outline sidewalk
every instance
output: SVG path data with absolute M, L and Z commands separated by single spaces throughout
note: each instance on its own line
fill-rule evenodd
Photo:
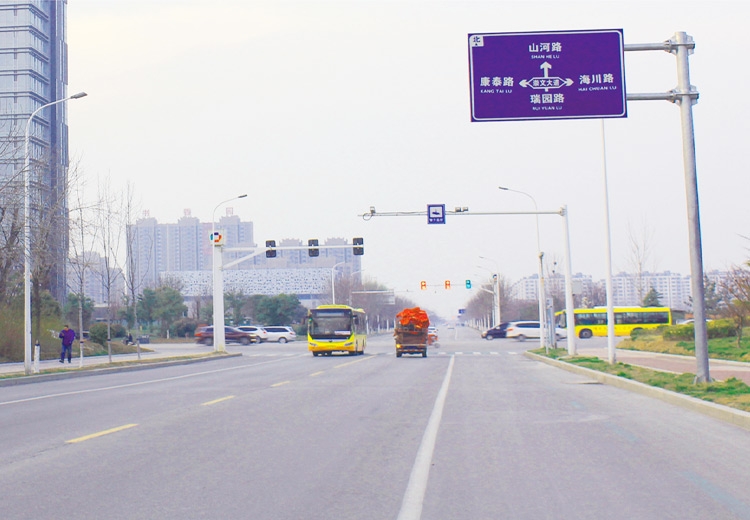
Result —
M 151 352 L 142 351 L 140 359 L 145 361 L 162 360 L 189 356 L 199 357 L 213 352 L 213 348 L 190 343 L 180 343 L 178 344 L 150 344 L 143 346 Z M 76 371 L 81 369 L 81 357 L 73 357 L 70 363 L 61 364 L 58 359 L 40 361 L 39 365 L 40 373 L 52 370 Z M 0 363 L 0 376 L 24 374 L 24 362 L 18 363 Z M 83 368 L 98 366 L 104 368 L 109 366 L 109 355 L 83 357 Z M 138 361 L 138 353 L 112 355 L 112 362 L 116 363 L 128 361 Z
M 668 354 L 620 349 L 615 349 L 616 361 L 632 365 L 663 371 L 675 373 L 696 373 L 696 359 L 692 357 Z M 709 359 L 709 374 L 712 379 L 721 381 L 734 377 L 750 385 L 750 363 L 713 359 Z M 607 347 L 586 347 L 577 349 L 578 356 L 585 356 L 598 357 L 605 360 L 609 359 Z

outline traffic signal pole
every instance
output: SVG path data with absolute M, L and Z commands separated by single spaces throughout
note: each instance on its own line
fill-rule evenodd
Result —
M 557 210 L 552 211 L 480 212 L 471 212 L 465 207 L 458 207 L 453 211 L 445 211 L 446 215 L 465 216 L 516 215 L 557 215 L 564 218 L 564 235 L 566 256 L 565 260 L 566 296 L 567 340 L 568 354 L 572 356 L 576 354 L 575 320 L 574 311 L 572 280 L 572 273 L 570 249 L 570 236 L 567 221 L 568 210 L 566 205 Z M 368 212 L 361 215 L 364 220 L 368 221 L 374 217 L 388 216 L 393 217 L 416 216 L 428 216 L 428 211 L 390 212 L 377 212 L 373 205 Z M 539 315 L 540 323 L 545 319 L 545 315 Z

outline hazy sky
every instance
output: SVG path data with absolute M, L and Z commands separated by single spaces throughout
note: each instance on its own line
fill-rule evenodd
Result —
M 427 204 L 468 207 L 470 211 L 532 211 L 534 205 L 525 195 L 497 190 L 500 184 L 533 195 L 540 211 L 569 207 L 573 271 L 604 278 L 605 262 L 602 124 L 599 120 L 498 122 L 471 123 L 467 39 L 468 33 L 624 29 L 625 44 L 661 42 L 681 30 L 695 38 L 696 48 L 690 60 L 691 83 L 701 92 L 694 116 L 705 269 L 722 269 L 748 259 L 750 212 L 746 154 L 750 108 L 743 94 L 750 82 L 746 59 L 745 26 L 750 14 L 748 1 L 638 1 L 551 2 L 395 1 L 107 0 L 70 0 L 68 6 L 69 92 L 88 91 L 88 97 L 69 104 L 70 150 L 95 189 L 96 178 L 109 175 L 114 186 L 134 183 L 141 208 L 161 222 L 175 222 L 186 210 L 208 222 L 217 203 L 244 192 L 249 197 L 231 204 L 235 214 L 254 222 L 256 243 L 287 238 L 365 237 L 364 275 L 404 292 L 421 304 L 450 316 L 473 294 L 462 287 L 468 277 L 477 286 L 496 270 L 513 280 L 536 273 L 536 230 L 533 216 L 449 216 L 446 225 L 426 225 L 426 217 L 378 217 L 367 222 L 358 216 L 374 205 L 378 212 L 424 211 Z M 630 270 L 630 236 L 651 238 L 650 270 L 690 273 L 679 107 L 666 101 L 629 101 L 627 118 L 604 121 L 615 273 Z M 628 93 L 665 92 L 677 86 L 676 59 L 665 51 L 625 52 L 626 85 Z M 540 215 L 541 247 L 548 262 L 563 261 L 562 218 Z M 419 291 L 421 279 L 440 288 Z M 455 284 L 450 292 L 441 288 L 446 278 Z

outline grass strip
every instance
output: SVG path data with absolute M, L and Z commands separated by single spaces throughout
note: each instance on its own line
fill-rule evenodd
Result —
M 740 380 L 733 378 L 720 382 L 700 383 L 694 383 L 695 375 L 690 373 L 680 374 L 674 374 L 632 365 L 620 362 L 613 364 L 597 357 L 569 357 L 565 349 L 550 349 L 548 354 L 543 348 L 530 351 L 538 355 L 620 377 L 629 379 L 652 386 L 745 411 L 750 412 L 750 386 Z

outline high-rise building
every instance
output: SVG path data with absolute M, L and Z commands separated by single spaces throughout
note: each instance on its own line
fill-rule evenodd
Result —
M 226 208 L 226 214 L 213 224 L 201 222 L 187 209 L 177 223 L 160 224 L 147 213 L 128 228 L 128 236 L 132 236 L 134 241 L 132 251 L 135 276 L 133 281 L 138 295 L 146 288 L 155 288 L 165 281 L 177 282 L 182 288 L 183 295 L 192 299 L 212 295 L 212 247 L 209 237 L 212 231 L 220 231 L 224 238 L 225 249 L 223 255 L 225 292 L 242 292 L 246 294 L 294 294 L 307 306 L 317 305 L 323 297 L 332 292 L 332 280 L 357 280 L 353 277 L 361 272 L 361 256 L 354 254 L 353 245 L 343 238 L 321 239 L 318 254 L 314 256 L 309 254 L 307 242 L 299 239 L 287 238 L 276 241 L 277 255 L 272 258 L 266 258 L 266 247 L 254 244 L 253 223 L 242 220 L 232 212 L 232 208 Z
M 25 133 L 27 122 L 34 111 L 45 104 L 65 98 L 67 94 L 66 0 L 48 0 L 16 1 L 0 0 L 0 143 L 0 181 L 6 189 L 2 190 L 2 206 L 14 209 L 15 218 L 23 218 L 23 176 Z M 29 128 L 29 156 L 31 164 L 29 175 L 31 222 L 39 224 L 32 226 L 32 240 L 45 251 L 45 264 L 51 267 L 47 284 L 54 297 L 64 299 L 66 288 L 65 269 L 68 250 L 67 202 L 65 198 L 68 162 L 68 138 L 66 102 L 45 108 L 34 118 Z M 44 240 L 39 239 L 41 226 L 48 235 Z

